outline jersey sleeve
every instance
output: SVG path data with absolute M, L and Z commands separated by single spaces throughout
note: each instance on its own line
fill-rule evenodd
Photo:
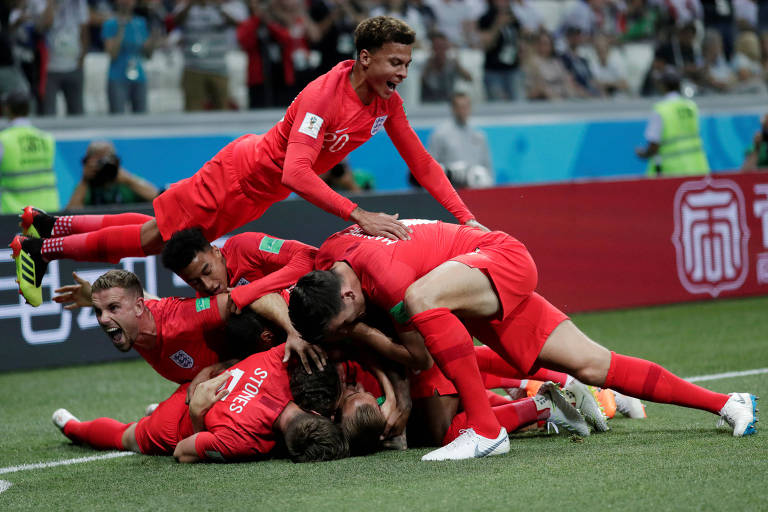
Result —
M 284 240 L 263 236 L 258 246 L 259 256 L 262 261 L 282 266 L 282 268 L 244 286 L 235 287 L 231 292 L 231 297 L 235 304 L 241 309 L 268 293 L 277 292 L 294 284 L 300 277 L 313 270 L 317 249 L 313 247 L 294 240 Z
M 462 224 L 474 217 L 459 196 L 451 184 L 442 168 L 426 150 L 408 121 L 402 105 L 396 107 L 385 123 L 385 128 L 391 140 L 415 177 L 422 186 Z
M 257 457 L 261 454 L 254 445 L 248 443 L 234 432 L 227 428 L 217 428 L 214 432 L 204 431 L 198 433 L 195 442 L 195 449 L 199 458 L 208 461 L 223 462 Z
M 176 335 L 186 332 L 195 332 L 211 330 L 223 326 L 225 322 L 220 313 L 217 303 L 216 296 L 212 297 L 206 297 L 183 299 L 177 299 L 173 305 L 174 309 L 171 315 L 166 316 L 166 324 L 163 331 L 172 337 L 174 333 L 168 332 L 170 326 Z

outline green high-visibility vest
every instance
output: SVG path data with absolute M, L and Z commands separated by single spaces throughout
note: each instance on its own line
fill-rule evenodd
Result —
M 20 125 L 10 127 L 0 132 L 0 142 L 3 148 L 2 159 L 0 163 L 0 213 L 20 213 L 25 206 L 30 205 L 49 211 L 58 211 L 60 206 L 54 169 L 55 141 L 51 135 L 33 127 Z
M 654 109 L 661 117 L 663 126 L 658 154 L 649 161 L 648 174 L 655 175 L 657 165 L 664 176 L 676 176 L 706 174 L 710 170 L 699 132 L 699 115 L 698 108 L 694 102 L 681 97 L 667 99 L 655 104 Z

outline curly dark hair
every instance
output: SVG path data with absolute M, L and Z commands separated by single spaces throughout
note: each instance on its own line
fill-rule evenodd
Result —
M 233 357 L 241 359 L 255 353 L 262 352 L 286 341 L 286 333 L 282 328 L 251 309 L 247 307 L 239 314 L 230 315 L 226 325 L 227 344 Z M 265 329 L 273 333 L 273 340 L 271 344 L 262 340 L 261 335 Z
M 305 462 L 319 462 L 339 459 L 349 456 L 349 446 L 340 428 L 325 417 L 300 411 L 289 423 L 284 434 L 285 443 L 291 460 L 296 463 Z
M 411 45 L 415 42 L 415 31 L 403 21 L 389 16 L 376 16 L 362 21 L 356 28 L 354 32 L 354 38 L 356 49 L 358 54 L 364 49 L 373 53 L 389 42 Z
M 162 250 L 161 259 L 163 266 L 175 273 L 178 273 L 189 265 L 198 253 L 211 249 L 211 244 L 204 236 L 201 229 L 197 227 L 194 227 L 174 232 Z
M 316 412 L 329 418 L 334 412 L 341 393 L 341 382 L 334 364 L 329 362 L 322 370 L 315 369 L 312 374 L 308 374 L 302 364 L 295 364 L 289 369 L 290 385 L 290 390 L 296 404 L 303 409 Z

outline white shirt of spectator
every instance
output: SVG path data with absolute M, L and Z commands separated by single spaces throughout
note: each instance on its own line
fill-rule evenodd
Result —
M 57 1 L 54 11 L 54 17 L 53 22 L 46 35 L 49 52 L 48 72 L 74 72 L 79 66 L 79 57 L 81 53 L 81 26 L 87 24 L 89 20 L 89 12 L 86 0 L 47 0 L 51 1 Z M 39 3 L 35 10 L 41 13 Z M 45 1 L 41 5 L 45 10 Z

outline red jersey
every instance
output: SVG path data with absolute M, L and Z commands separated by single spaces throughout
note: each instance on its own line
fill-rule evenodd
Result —
M 276 436 L 273 430 L 273 425 L 284 409 L 293 398 L 290 392 L 288 373 L 282 362 L 285 349 L 282 344 L 265 352 L 255 354 L 239 362 L 227 370 L 233 375 L 225 385 L 230 393 L 218 402 L 206 413 L 205 420 L 206 431 L 198 433 L 195 444 L 196 452 L 201 459 L 221 460 L 233 460 L 254 458 L 268 454 L 276 444 Z
M 313 270 L 317 248 L 294 240 L 285 240 L 272 237 L 263 233 L 247 232 L 230 237 L 221 249 L 226 262 L 228 285 L 234 289 L 231 293 L 232 300 L 241 309 L 266 294 L 280 291 L 294 284 L 301 276 Z
M 430 220 L 408 219 L 401 221 L 412 229 L 411 240 L 395 240 L 367 235 L 356 224 L 329 237 L 320 248 L 316 261 L 316 269 L 327 270 L 337 261 L 344 261 L 350 265 L 360 279 L 362 290 L 367 299 L 389 312 L 398 325 L 407 322 L 402 302 L 407 288 L 415 281 L 442 263 L 456 256 L 474 251 L 484 236 L 493 235 L 476 228 Z
M 364 389 L 375 397 L 381 397 L 383 394 L 380 384 L 374 374 L 363 368 L 361 364 L 356 361 L 348 360 L 340 363 L 343 369 L 344 386 L 361 384 Z
M 361 145 L 382 129 L 386 131 L 411 170 L 423 186 L 462 223 L 473 217 L 451 185 L 442 169 L 426 150 L 406 118 L 402 100 L 396 92 L 386 100 L 377 96 L 367 105 L 363 104 L 352 87 L 350 77 L 354 63 L 350 60 L 341 62 L 330 71 L 310 83 L 293 101 L 282 120 L 263 136 L 243 138 L 235 152 L 235 166 L 240 170 L 244 194 L 260 202 L 273 203 L 286 197 L 293 191 L 328 212 L 346 219 L 357 205 L 348 199 L 332 191 L 317 175 L 324 173 L 340 162 L 352 151 Z
M 174 382 L 181 383 L 191 381 L 200 370 L 225 358 L 224 343 L 220 328 L 224 325 L 215 300 L 208 298 L 200 298 L 196 299 L 171 297 L 158 300 L 146 300 L 145 304 L 154 318 L 156 329 L 155 343 L 153 348 L 147 349 L 134 345 L 135 350 L 162 376 Z

